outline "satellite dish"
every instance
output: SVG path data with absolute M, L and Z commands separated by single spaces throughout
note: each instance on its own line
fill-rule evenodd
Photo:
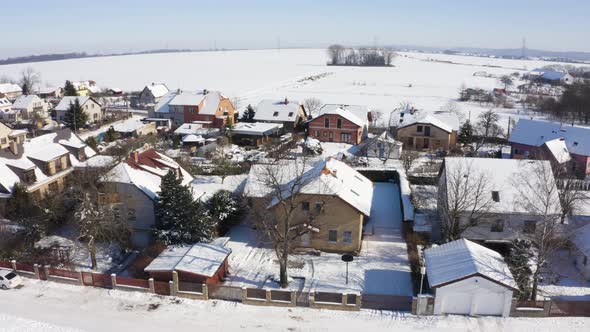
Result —
M 354 256 L 350 254 L 346 254 L 342 255 L 342 261 L 346 262 L 349 263 L 347 262 L 352 262 L 354 260 Z

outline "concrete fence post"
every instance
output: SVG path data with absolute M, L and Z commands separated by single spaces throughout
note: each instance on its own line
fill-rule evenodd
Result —
M 309 295 L 309 299 L 310 307 L 313 307 L 315 304 L 315 297 L 314 293 L 310 292 Z
M 179 283 L 178 272 L 176 271 L 172 271 L 173 282 L 175 287 L 175 296 L 178 293 L 179 289 Z
M 290 295 L 291 305 L 293 307 L 295 307 L 297 303 L 297 299 L 296 292 L 295 290 L 292 290 Z
M 116 273 L 115 275 L 114 273 L 110 275 L 112 285 L 112 289 L 116 289 L 117 288 L 117 284 Z
M 242 302 L 246 302 L 247 298 L 247 289 L 246 287 L 242 287 Z
M 356 299 L 356 305 L 359 309 L 361 307 L 362 303 L 362 294 L 357 294 Z
M 81 286 L 85 286 L 82 272 L 80 270 L 78 273 L 78 278 Z
M 49 269 L 50 267 L 49 265 L 45 265 L 43 266 L 44 270 L 45 280 L 48 280 L 50 277 L 50 273 Z
M 341 302 L 343 306 L 346 306 L 347 305 L 348 297 L 346 293 L 342 294 Z
M 39 266 L 38 264 L 34 264 L 33 266 L 35 277 L 36 279 L 40 280 L 41 278 L 40 273 Z
M 155 283 L 153 278 L 149 278 L 148 281 L 150 293 L 155 293 Z
M 175 281 L 169 281 L 170 295 L 171 296 L 177 296 L 176 286 L 174 282 Z
M 271 290 L 267 288 L 266 290 L 265 288 L 265 299 L 267 303 L 270 303 L 272 299 L 271 292 Z
M 11 260 L 10 263 L 11 261 L 12 268 L 15 273 L 17 270 L 16 264 L 16 260 Z
M 203 298 L 204 300 L 208 300 L 209 299 L 208 294 L 208 285 L 206 284 L 202 284 L 202 290 Z

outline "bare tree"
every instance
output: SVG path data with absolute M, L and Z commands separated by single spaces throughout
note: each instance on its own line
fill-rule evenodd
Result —
M 387 49 L 382 50 L 382 52 L 384 59 L 384 61 L 386 66 L 390 66 L 391 65 L 393 60 L 397 55 L 397 54 L 395 51 Z
M 489 213 L 493 201 L 491 195 L 490 179 L 488 174 L 474 169 L 471 162 L 459 160 L 451 167 L 445 167 L 445 170 L 439 181 L 438 198 L 438 209 L 441 216 L 441 231 L 444 241 L 449 242 L 459 239 L 465 231 L 477 225 L 485 215 Z
M 20 85 L 22 87 L 26 86 L 28 94 L 30 94 L 35 91 L 38 84 L 40 84 L 40 73 L 36 71 L 31 67 L 26 67 L 21 73 Z
M 306 111 L 309 118 L 312 118 L 317 115 L 317 113 L 321 107 L 322 103 L 320 99 L 311 97 L 313 98 L 308 98 L 304 100 L 304 104 L 303 105 Z
M 415 161 L 415 160 L 419 158 L 419 154 L 417 151 L 407 150 L 403 150 L 400 156 L 400 162 L 407 176 L 412 167 Z
M 330 45 L 328 48 L 328 55 L 330 59 L 330 64 L 335 65 L 341 64 L 344 59 L 343 58 L 345 50 L 345 49 L 342 45 L 334 44 L 335 45 Z
M 507 90 L 508 90 L 509 87 L 513 86 L 514 82 L 512 77 L 509 75 L 504 75 L 498 80 L 504 85 L 504 89 Z
M 90 253 L 91 259 L 91 265 L 93 270 L 97 270 L 97 243 L 102 242 L 113 242 L 124 243 L 129 240 L 130 230 L 126 217 L 119 216 L 103 207 L 100 207 L 96 201 L 92 199 L 90 194 L 86 194 L 75 215 L 75 219 L 78 225 L 79 231 L 79 239 L 85 242 Z
M 383 117 L 383 112 L 377 110 L 371 112 L 371 118 L 373 123 L 373 127 L 377 127 L 380 121 Z
M 476 143 L 475 151 L 478 151 L 484 143 L 503 134 L 503 130 L 499 123 L 499 115 L 493 110 L 491 109 L 483 113 L 478 116 L 478 120 L 476 124 L 476 128 L 477 134 L 480 138 Z
M 449 101 L 448 103 L 441 107 L 441 111 L 444 112 L 451 113 L 456 115 L 460 122 L 464 122 L 465 120 L 465 115 L 461 110 L 460 106 L 455 102 L 453 101 Z
M 327 181 L 317 180 L 323 174 L 322 169 L 312 163 L 305 155 L 293 160 L 278 159 L 269 164 L 264 165 L 260 164 L 253 166 L 256 177 L 251 181 L 255 181 L 257 187 L 266 193 L 261 198 L 251 203 L 252 219 L 257 229 L 261 230 L 274 249 L 279 265 L 280 283 L 283 288 L 288 287 L 288 270 L 289 256 L 296 247 L 301 246 L 302 238 L 307 236 L 311 237 L 311 233 L 319 231 L 320 226 L 317 218 L 333 195 Z M 312 198 L 307 198 L 311 190 L 313 190 Z M 313 199 L 315 206 L 311 206 L 310 199 Z
M 532 278 L 531 300 L 535 300 L 538 292 L 538 284 L 543 274 L 548 271 L 543 270 L 554 253 L 565 245 L 570 236 L 561 222 L 562 210 L 557 185 L 549 162 L 545 161 L 530 162 L 512 179 L 514 188 L 518 191 L 518 197 L 515 202 L 523 207 L 529 215 L 535 218 L 534 224 L 525 225 L 522 233 L 523 237 L 530 240 L 532 244 L 532 255 L 534 263 Z

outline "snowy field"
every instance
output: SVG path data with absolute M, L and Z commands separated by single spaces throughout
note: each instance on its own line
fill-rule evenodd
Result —
M 95 288 L 74 286 L 26 279 L 24 287 L 18 290 L 0 291 L 0 330 L 13 332 L 30 331 L 66 332 L 75 331 L 141 331 L 146 332 L 211 330 L 230 331 L 323 331 L 327 330 L 348 331 L 553 331 L 587 331 L 590 322 L 590 318 L 556 318 L 546 319 L 530 318 L 473 318 L 457 316 L 419 318 L 408 314 L 396 312 L 365 310 L 358 312 L 347 312 L 311 309 L 249 306 L 231 302 L 178 299 L 141 293 L 132 293 Z
M 346 285 L 346 267 L 339 254 L 322 253 L 321 256 L 305 255 L 291 255 L 289 274 L 294 279 L 290 286 L 293 289 L 306 291 L 360 292 L 369 294 L 412 295 L 412 286 L 406 244 L 401 235 L 401 211 L 399 203 L 399 190 L 397 185 L 388 183 L 376 183 L 370 222 L 365 227 L 365 235 L 361 252 L 349 266 L 349 283 Z M 230 257 L 230 276 L 227 285 L 245 287 L 274 288 L 279 287 L 270 280 L 277 279 L 279 267 L 274 251 L 264 245 L 257 236 L 255 231 L 246 226 L 238 226 L 231 231 L 228 245 L 232 250 Z
M 0 75 L 17 78 L 25 67 L 32 67 L 41 73 L 44 85 L 62 86 L 66 80 L 95 80 L 100 87 L 118 87 L 128 91 L 139 91 L 147 84 L 153 82 L 165 82 L 170 89 L 199 89 L 220 90 L 231 98 L 238 98 L 240 110 L 250 103 L 255 105 L 263 98 L 282 98 L 286 96 L 293 100 L 303 100 L 310 97 L 315 97 L 326 103 L 357 104 L 366 105 L 383 113 L 382 122 L 389 123 L 389 113 L 402 102 L 408 102 L 420 109 L 436 111 L 458 98 L 459 90 L 462 85 L 490 90 L 496 87 L 502 87 L 497 78 L 502 75 L 525 71 L 552 64 L 543 61 L 499 59 L 439 54 L 401 52 L 394 62 L 395 67 L 386 68 L 364 67 L 326 67 L 327 56 L 324 49 L 288 49 L 284 50 L 258 50 L 137 55 L 69 60 L 0 66 Z M 533 116 L 517 107 L 513 109 L 496 109 L 501 115 L 501 124 L 507 125 L 509 116 L 513 118 Z M 459 103 L 459 110 L 467 117 L 471 111 L 472 118 L 487 108 L 475 103 Z M 473 76 L 477 72 L 486 72 L 494 77 Z M 314 80 L 308 78 L 316 75 L 322 76 Z

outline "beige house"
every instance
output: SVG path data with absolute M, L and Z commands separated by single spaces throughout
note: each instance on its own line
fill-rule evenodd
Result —
M 123 137 L 136 137 L 143 136 L 151 134 L 157 134 L 156 123 L 154 122 L 144 122 L 138 119 L 131 118 L 123 122 L 113 125 L 113 130 L 119 134 Z
M 22 95 L 16 100 L 12 106 L 12 111 L 15 115 L 14 122 L 21 122 L 34 119 L 34 115 L 36 114 L 42 119 L 48 119 L 48 104 L 42 99 L 35 95 Z
M 96 100 L 91 97 L 85 96 L 75 97 L 67 96 L 62 98 L 58 105 L 55 107 L 56 115 L 56 119 L 61 122 L 63 122 L 65 118 L 65 115 L 69 109 L 70 105 L 74 104 L 76 99 L 77 99 L 81 106 L 83 111 L 88 115 L 88 123 L 97 123 L 101 122 L 104 116 L 104 112 L 101 107 L 101 106 Z
M 19 85 L 12 83 L 4 83 L 0 84 L 0 94 L 3 94 L 8 100 L 13 101 L 17 99 L 18 97 L 22 95 L 22 89 Z
M 6 138 L 6 127 L 0 126 L 0 144 L 8 140 L 8 146 L 1 144 L 0 157 L 0 200 L 6 200 L 11 196 L 16 182 L 25 185 L 34 198 L 40 200 L 52 193 L 56 193 L 63 190 L 66 178 L 74 171 L 74 167 L 82 164 L 97 153 L 90 148 L 77 136 L 68 129 L 64 129 L 54 133 L 39 136 L 25 141 L 25 133 L 21 131 L 11 131 Z
M 307 120 L 306 113 L 303 105 L 299 102 L 285 98 L 284 100 L 265 99 L 259 102 L 256 108 L 254 119 L 255 122 L 275 123 L 283 125 L 283 129 L 287 132 L 293 131 L 297 127 L 303 122 Z
M 138 102 L 143 105 L 153 105 L 158 103 L 162 97 L 166 95 L 169 91 L 168 87 L 162 83 L 151 83 L 150 85 L 146 85 L 139 95 Z
M 284 220 L 284 204 L 296 209 L 291 220 L 292 228 L 302 230 L 305 234 L 297 239 L 294 248 L 309 248 L 331 252 L 357 252 L 361 249 L 363 224 L 370 216 L 373 192 L 373 183 L 361 174 L 342 162 L 332 158 L 325 161 L 320 161 L 313 165 L 307 165 L 300 161 L 287 161 L 272 165 L 257 164 L 252 167 L 245 188 L 245 195 L 249 198 L 252 208 L 253 217 L 263 216 L 278 220 Z M 268 175 L 273 173 L 283 192 L 279 194 L 278 186 L 268 185 Z M 294 183 L 300 183 L 300 189 L 292 190 Z
M 0 120 L 2 120 L 6 122 L 15 122 L 11 119 L 15 118 L 14 113 L 10 110 L 12 110 L 12 103 L 2 94 L 0 94 Z
M 433 150 L 441 148 L 447 151 L 457 143 L 457 134 L 459 126 L 458 118 L 453 113 L 429 113 L 425 115 L 415 114 L 409 114 L 401 118 L 401 123 L 397 126 L 396 137 L 398 141 L 401 141 L 406 149 L 421 150 Z

